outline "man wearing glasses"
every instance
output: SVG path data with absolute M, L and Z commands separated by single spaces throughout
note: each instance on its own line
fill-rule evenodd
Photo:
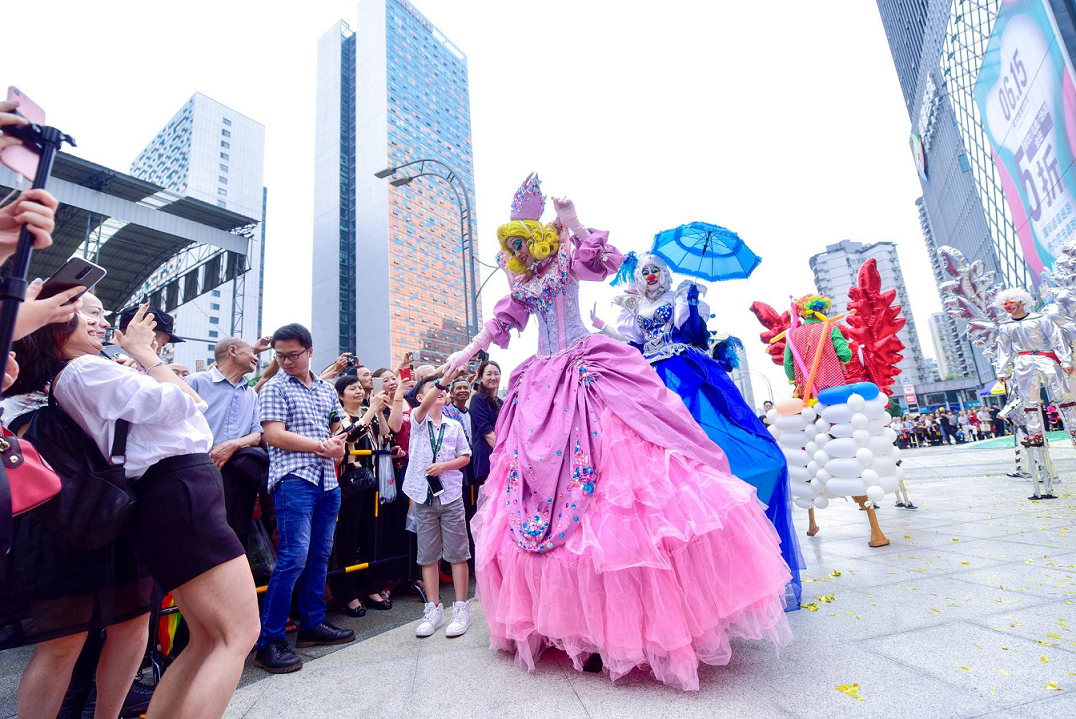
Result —
M 271 378 L 259 392 L 259 406 L 263 435 L 268 447 L 270 465 L 268 487 L 274 498 L 279 538 L 277 565 L 267 586 L 262 613 L 262 631 L 257 644 L 256 664 L 272 674 L 301 670 L 303 661 L 290 649 L 284 636 L 294 586 L 299 582 L 298 602 L 301 618 L 296 647 L 353 642 L 354 632 L 338 628 L 324 621 L 326 606 L 323 596 L 340 499 L 334 464 L 344 457 L 343 437 L 334 437 L 344 413 L 333 386 L 309 372 L 312 343 L 310 332 L 300 324 L 288 324 L 273 333 L 271 346 L 282 371 Z

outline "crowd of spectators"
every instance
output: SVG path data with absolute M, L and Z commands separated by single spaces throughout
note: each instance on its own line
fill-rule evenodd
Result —
M 440 377 L 433 365 L 416 366 L 409 354 L 396 368 L 367 368 L 348 352 L 318 375 L 311 370 L 312 342 L 308 329 L 292 323 L 263 338 L 229 337 L 216 341 L 213 365 L 198 373 L 168 361 L 169 345 L 183 341 L 170 314 L 146 304 L 106 309 L 90 288 L 78 287 L 43 299 L 40 279 L 30 284 L 20 311 L 3 385 L 2 422 L 6 432 L 43 447 L 51 443 L 45 415 L 66 417 L 87 454 L 120 469 L 137 501 L 132 519 L 123 523 L 117 538 L 95 549 L 44 520 L 35 510 L 6 519 L 11 549 L 0 558 L 0 650 L 30 645 L 35 648 L 17 689 L 19 717 L 114 717 L 136 711 L 152 717 L 221 717 L 253 646 L 257 664 L 270 672 L 296 671 L 303 665 L 285 637 L 295 629 L 297 647 L 354 641 L 354 630 L 337 627 L 328 617 L 338 611 L 355 618 L 393 608 L 393 595 L 413 583 L 429 599 L 418 636 L 431 635 L 447 616 L 439 601 L 439 582 L 452 578 L 455 599 L 445 634 L 458 637 L 471 623 L 466 602 L 472 548 L 467 521 L 474 514 L 494 443 L 501 369 L 488 359 L 467 375 Z M 28 190 L 0 200 L 0 264 L 13 255 L 21 229 L 29 228 L 36 250 L 50 246 L 58 202 L 44 190 Z M 183 630 L 155 687 L 136 681 L 157 632 L 150 619 L 168 593 L 179 610 Z M 0 126 L 21 122 L 10 103 L 0 103 Z M 265 584 L 260 608 L 256 584 Z
M 999 408 L 993 407 L 981 406 L 962 410 L 940 409 L 932 412 L 918 413 L 909 413 L 894 419 L 890 426 L 897 434 L 897 445 L 902 448 L 965 444 L 974 441 L 999 437 L 1010 434 L 1011 429 L 1006 421 L 999 416 Z

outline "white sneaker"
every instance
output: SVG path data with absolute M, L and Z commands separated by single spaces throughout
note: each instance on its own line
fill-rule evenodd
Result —
M 444 608 L 442 604 L 425 603 L 424 619 L 416 628 L 415 633 L 417 637 L 430 637 L 437 629 L 443 625 L 444 619 Z
M 460 636 L 466 633 L 471 623 L 470 608 L 468 602 L 455 602 L 452 609 L 452 620 L 446 628 L 445 635 L 450 638 Z

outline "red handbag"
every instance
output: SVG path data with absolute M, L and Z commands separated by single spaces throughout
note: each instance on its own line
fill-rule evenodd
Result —
M 4 467 L 10 490 L 12 517 L 37 507 L 58 494 L 61 488 L 61 480 L 30 443 L 8 434 L 5 429 L 4 436 L 0 436 L 0 463 Z
M 57 495 L 61 488 L 61 479 L 40 456 L 33 445 L 14 436 L 4 430 L 0 440 L 0 555 L 6 554 L 10 547 L 12 527 L 11 518 L 39 506 Z

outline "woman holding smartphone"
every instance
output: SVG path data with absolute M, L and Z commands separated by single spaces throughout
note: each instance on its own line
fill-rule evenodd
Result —
M 34 654 L 21 676 L 17 695 L 18 717 L 55 718 L 67 692 L 73 669 L 90 632 L 107 628 L 107 637 L 96 663 L 96 697 L 97 717 L 117 717 L 143 656 L 149 629 L 148 615 L 152 607 L 152 580 L 137 555 L 133 535 L 128 533 L 105 547 L 95 550 L 80 549 L 38 521 L 32 512 L 14 519 L 12 549 L 6 557 L 0 557 L 0 633 L 0 650 L 35 643 Z M 15 343 L 16 352 L 23 354 L 25 369 L 8 391 L 3 403 L 5 426 L 21 436 L 36 411 L 48 403 L 47 387 L 30 389 L 36 382 L 35 350 L 28 346 L 34 339 Z M 81 315 L 85 318 L 85 332 L 96 341 L 102 341 L 109 326 L 99 299 L 87 292 L 82 299 Z
M 373 476 L 374 458 L 370 456 L 361 457 L 348 454 L 337 470 L 342 499 L 337 521 L 334 545 L 336 570 L 360 562 L 376 561 L 375 551 L 378 546 L 377 486 L 363 486 Z M 348 450 L 372 450 L 383 434 L 387 436 L 387 428 L 377 421 L 386 399 L 381 395 L 368 394 L 363 380 L 367 379 L 372 384 L 369 368 L 358 367 L 358 375 L 345 375 L 335 381 L 335 388 L 348 418 L 345 422 Z M 381 593 L 380 567 L 371 567 L 361 572 L 332 576 L 329 582 L 334 598 L 345 605 L 344 612 L 353 617 L 365 616 L 367 609 L 386 610 L 393 606 Z
M 22 355 L 34 372 L 27 380 L 27 391 L 43 388 L 50 380 L 56 403 L 79 425 L 105 457 L 109 452 L 117 419 L 130 422 L 125 468 L 139 502 L 130 533 L 150 574 L 166 592 L 171 591 L 189 627 L 191 640 L 158 684 L 146 716 L 191 719 L 221 717 L 235 689 L 246 657 L 261 631 L 253 580 L 241 545 L 225 520 L 221 475 L 207 453 L 212 446 L 212 435 L 202 413 L 206 404 L 159 359 L 153 348 L 155 323 L 145 304 L 136 314 L 125 334 L 116 333 L 121 347 L 145 369 L 139 371 L 99 356 L 103 344 L 81 312 L 70 322 L 48 325 L 29 336 Z

